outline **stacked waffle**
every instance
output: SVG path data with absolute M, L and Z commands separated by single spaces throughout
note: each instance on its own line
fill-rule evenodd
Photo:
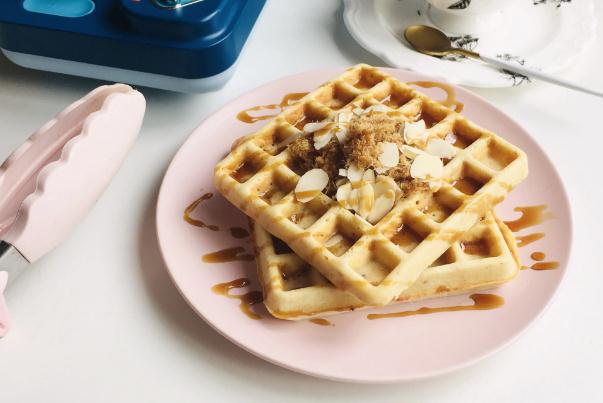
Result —
M 283 112 L 257 132 L 243 139 L 215 169 L 215 183 L 221 193 L 254 221 L 253 236 L 257 252 L 258 271 L 267 308 L 274 316 L 285 319 L 298 319 L 364 307 L 465 292 L 491 287 L 513 279 L 519 268 L 513 236 L 492 210 L 527 174 L 527 158 L 522 151 L 495 134 L 476 125 L 459 114 L 373 67 L 359 64 L 323 85 Z

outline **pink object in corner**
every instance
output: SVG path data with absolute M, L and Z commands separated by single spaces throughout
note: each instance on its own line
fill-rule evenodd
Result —
M 62 242 L 93 206 L 108 185 L 135 142 L 144 118 L 146 103 L 141 93 L 124 84 L 117 84 L 99 87 L 72 104 L 38 130 L 0 166 L 0 239 L 9 245 L 0 256 L 0 337 L 9 329 L 9 316 L 2 293 L 23 267 L 34 262 Z
M 0 337 L 4 336 L 10 327 L 10 319 L 4 298 L 3 292 L 7 284 L 8 278 L 8 273 L 3 271 L 0 274 Z
M 37 131 L 0 166 L 0 238 L 14 246 L 31 264 L 61 242 L 88 212 L 108 185 L 135 141 L 141 126 L 145 109 L 145 100 L 141 93 L 124 84 L 117 84 L 108 86 L 101 86 L 71 105 Z

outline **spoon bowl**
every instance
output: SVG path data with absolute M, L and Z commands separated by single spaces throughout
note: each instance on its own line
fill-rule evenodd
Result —
M 404 32 L 405 38 L 414 49 L 422 53 L 432 56 L 441 57 L 451 53 L 462 54 L 469 57 L 475 57 L 478 55 L 468 50 L 453 47 L 449 38 L 441 31 L 433 27 L 422 25 L 411 25 L 406 28 Z

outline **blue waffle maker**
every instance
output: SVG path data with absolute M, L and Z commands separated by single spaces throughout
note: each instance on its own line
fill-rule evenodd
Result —
M 264 5 L 266 0 L 0 0 L 0 48 L 9 60 L 23 67 L 183 92 L 202 92 L 217 89 L 224 85 L 233 74 L 240 53 Z

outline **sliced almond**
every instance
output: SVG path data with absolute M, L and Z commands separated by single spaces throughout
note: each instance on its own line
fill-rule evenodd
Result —
M 399 162 L 399 152 L 398 148 L 396 144 L 391 142 L 383 142 L 379 144 L 381 151 L 381 153 L 378 158 L 382 165 L 385 167 L 391 168 L 397 166 Z
M 328 131 L 326 133 L 314 136 L 314 147 L 317 151 L 321 149 L 328 144 L 333 136 L 332 132 Z
M 444 140 L 437 138 L 433 138 L 429 140 L 429 141 L 425 149 L 427 153 L 440 158 L 444 158 L 448 159 L 453 158 L 456 154 L 456 149 L 449 143 Z
M 410 169 L 410 173 L 413 178 L 418 179 L 440 179 L 443 174 L 443 163 L 441 159 L 432 155 L 424 153 L 416 157 L 411 165 Z
M 405 156 L 410 159 L 415 159 L 418 155 L 426 153 L 424 151 L 415 147 L 410 146 L 406 145 L 400 145 L 400 150 L 403 154 Z
M 314 122 L 308 123 L 303 127 L 303 131 L 306 133 L 311 133 L 315 132 L 324 128 L 332 122 L 325 121 L 321 121 L 323 122 Z
M 350 111 L 346 111 L 339 113 L 337 116 L 337 122 L 340 124 L 346 124 L 350 122 L 354 116 L 354 113 Z
M 443 182 L 442 180 L 432 180 L 428 182 L 431 191 L 435 192 L 439 190 L 442 186 Z
M 375 171 L 379 174 L 383 174 L 385 173 L 390 169 L 392 168 L 382 167 L 378 167 L 374 169 L 376 170 Z
M 372 169 L 368 169 L 364 172 L 362 180 L 368 183 L 372 183 L 371 184 L 375 182 L 375 174 L 373 170 Z
M 338 127 L 338 129 L 336 132 L 336 136 L 340 144 L 341 143 L 345 143 L 345 142 L 347 139 L 348 133 L 348 129 L 344 127 Z
M 341 168 L 340 170 L 339 168 L 338 175 L 343 177 L 347 177 L 348 173 L 347 169 Z
M 338 187 L 336 194 L 336 198 L 340 205 L 345 208 L 350 208 L 350 204 L 349 202 L 350 196 L 352 189 L 351 184 L 348 182 Z
M 457 136 L 454 133 L 450 132 L 445 136 L 444 141 L 451 144 L 455 144 L 457 140 Z
M 376 198 L 375 202 L 367 219 L 370 223 L 375 224 L 381 220 L 386 214 L 390 212 L 394 205 L 395 201 L 395 192 L 392 190 L 388 190 L 388 191 Z
M 390 190 L 395 192 L 396 200 L 400 198 L 402 193 L 400 188 L 397 184 L 394 179 L 388 176 L 380 175 L 376 178 L 375 184 L 373 186 L 375 196 L 375 200 Z
M 356 211 L 358 210 L 359 196 L 359 189 L 356 189 L 352 188 L 349 194 L 348 200 L 348 206 L 345 208 L 351 209 Z
M 415 122 L 406 122 L 404 126 L 404 138 L 407 144 L 413 144 L 423 142 L 427 139 L 427 134 L 425 121 L 421 119 Z
M 341 186 L 346 185 L 344 184 L 349 183 L 347 177 L 342 178 L 336 179 L 335 184 L 336 188 L 339 188 Z
M 358 116 L 362 115 L 365 112 L 364 109 L 357 107 L 352 110 L 352 111 L 354 115 Z
M 374 104 L 365 109 L 364 113 L 377 112 L 386 112 L 390 111 L 390 108 L 385 105 L 381 104 Z
M 363 179 L 364 170 L 360 169 L 356 164 L 351 164 L 348 168 L 348 178 L 352 183 L 356 183 Z
M 299 180 L 295 189 L 295 195 L 298 201 L 305 203 L 309 202 L 321 193 L 327 185 L 329 180 L 328 174 L 324 170 L 317 168 L 307 171 Z
M 358 191 L 358 200 L 356 212 L 363 218 L 367 218 L 371 211 L 374 203 L 374 191 L 372 185 L 366 182 Z

